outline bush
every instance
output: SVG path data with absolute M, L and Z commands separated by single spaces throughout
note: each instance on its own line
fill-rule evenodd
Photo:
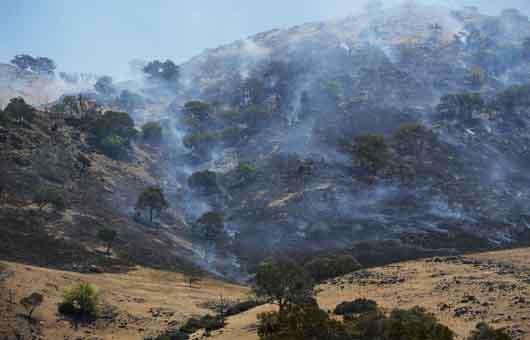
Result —
M 244 301 L 231 305 L 226 309 L 224 313 L 226 317 L 235 315 L 240 314 L 257 307 L 263 304 L 259 300 L 253 299 L 252 300 L 248 300 Z
M 419 307 L 415 307 L 409 310 L 402 310 L 398 309 L 394 310 L 385 322 L 385 329 L 384 333 L 385 339 L 429 340 L 451 340 L 454 338 L 454 334 L 450 329 L 445 326 L 440 324 L 434 316 L 423 309 Z
M 58 308 L 59 313 L 73 317 L 88 318 L 96 318 L 98 313 L 99 293 L 97 289 L 94 285 L 87 283 L 80 283 L 65 290 L 63 301 Z
M 337 255 L 339 256 L 317 258 L 305 264 L 304 267 L 314 280 L 318 282 L 333 278 L 353 272 L 360 269 L 362 267 L 355 258 L 349 255 Z
M 378 308 L 376 302 L 372 300 L 360 298 L 350 302 L 344 302 L 336 306 L 335 311 L 334 309 L 334 314 L 339 315 L 345 315 L 360 314 L 372 312 L 376 312 Z
M 186 333 L 191 334 L 201 329 L 203 329 L 208 333 L 215 330 L 222 329 L 225 325 L 225 319 L 221 316 L 216 316 L 206 315 L 200 318 L 190 318 L 180 329 L 180 331 Z
M 316 340 L 348 340 L 353 338 L 347 332 L 343 324 L 330 318 L 327 313 L 320 309 L 314 301 L 309 303 L 278 312 L 261 313 L 258 317 L 258 334 L 261 340 L 305 340 L 309 339 Z
M 476 328 L 467 339 L 470 340 L 511 340 L 512 338 L 504 331 L 506 330 L 500 329 L 496 330 L 484 323 L 481 323 L 476 326 Z

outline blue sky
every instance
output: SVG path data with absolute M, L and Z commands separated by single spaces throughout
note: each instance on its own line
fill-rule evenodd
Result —
M 21 53 L 50 57 L 56 61 L 61 70 L 108 74 L 121 78 L 127 74 L 129 60 L 136 59 L 168 58 L 181 62 L 199 53 L 206 48 L 210 48 L 266 30 L 291 26 L 306 22 L 344 16 L 363 7 L 368 0 L 271 0 L 263 1 L 253 0 L 131 0 L 1 0 L 0 9 L 2 16 L 0 23 L 0 62 L 9 61 L 13 55 Z M 490 1 L 484 0 L 423 0 L 423 2 L 443 2 L 458 6 L 465 4 L 477 4 L 490 13 L 498 13 L 502 7 L 516 7 L 530 14 L 530 0 L 518 0 Z M 400 0 L 383 0 L 384 4 Z

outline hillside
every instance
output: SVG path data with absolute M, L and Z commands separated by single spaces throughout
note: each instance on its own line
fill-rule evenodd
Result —
M 457 333 L 459 339 L 464 339 L 479 322 L 488 322 L 497 328 L 506 327 L 510 329 L 515 339 L 530 339 L 530 304 L 527 298 L 530 287 L 528 280 L 529 270 L 528 261 L 529 249 L 517 250 L 470 255 L 463 257 L 433 258 L 425 260 L 408 262 L 358 272 L 334 279 L 318 287 L 320 291 L 317 296 L 318 302 L 323 309 L 333 311 L 336 306 L 342 302 L 362 298 L 373 299 L 386 310 L 397 308 L 411 308 L 418 305 L 435 314 L 442 323 L 448 326 Z M 220 333 L 215 334 L 210 338 L 222 340 L 238 339 L 245 340 L 258 340 L 254 327 L 257 314 L 272 309 L 269 305 L 229 318 L 227 327 Z
M 142 339 L 183 323 L 188 317 L 210 313 L 204 304 L 223 297 L 227 300 L 244 300 L 249 292 L 247 288 L 207 279 L 190 287 L 184 275 L 137 267 L 127 273 L 105 274 L 79 274 L 9 263 L 4 263 L 5 267 L 0 288 L 2 301 L 15 301 L 34 292 L 44 293 L 46 299 L 44 304 L 35 315 L 39 322 L 38 335 L 44 339 L 56 339 L 77 336 L 86 339 Z M 486 321 L 498 328 L 507 326 L 516 339 L 530 339 L 529 319 L 530 305 L 527 299 L 530 287 L 528 261 L 530 249 L 515 250 L 471 255 L 461 257 L 437 258 L 408 262 L 356 272 L 332 280 L 318 287 L 318 301 L 322 308 L 332 311 L 339 303 L 359 298 L 373 299 L 385 310 L 396 308 L 410 308 L 418 305 L 435 314 L 439 320 L 457 333 L 457 339 L 463 339 L 480 321 Z M 100 289 L 106 313 L 106 317 L 95 325 L 76 329 L 56 314 L 56 304 L 60 301 L 63 287 L 80 281 L 96 283 Z M 257 340 L 255 326 L 257 313 L 275 309 L 271 306 L 262 306 L 229 318 L 223 330 L 213 332 L 209 338 L 223 340 Z M 8 311 L 1 314 L 0 325 L 5 325 L 6 320 L 12 324 L 15 312 L 23 312 L 13 304 L 2 304 Z M 18 319 L 21 330 L 26 321 Z M 9 329 L 0 327 L 4 332 Z M 195 337 L 200 338 L 201 331 Z
M 2 263 L 3 269 L 0 279 L 0 338 L 7 336 L 14 336 L 13 327 L 27 339 L 102 339 L 129 340 L 159 335 L 169 326 L 182 323 L 192 316 L 201 316 L 210 312 L 204 305 L 222 298 L 230 301 L 243 300 L 248 292 L 247 288 L 210 279 L 205 279 L 190 286 L 186 275 L 138 267 L 133 268 L 127 273 L 103 274 L 82 274 L 9 263 Z M 94 282 L 100 291 L 103 307 L 102 315 L 97 323 L 86 326 L 81 325 L 77 330 L 69 320 L 58 315 L 56 306 L 61 301 L 64 288 L 80 282 Z M 30 337 L 28 322 L 19 316 L 23 311 L 18 302 L 21 298 L 37 291 L 45 296 L 45 301 L 35 314 L 37 325 L 33 327 L 35 337 Z

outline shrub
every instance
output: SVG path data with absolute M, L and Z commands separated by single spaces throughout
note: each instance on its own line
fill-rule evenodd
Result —
M 384 333 L 385 339 L 428 340 L 452 340 L 454 336 L 453 332 L 445 326 L 440 324 L 434 316 L 423 309 L 419 307 L 415 307 L 409 310 L 402 310 L 398 309 L 394 310 L 385 322 L 385 329 Z
M 180 329 L 180 331 L 186 333 L 190 334 L 195 332 L 201 329 L 203 329 L 208 333 L 215 330 L 222 329 L 225 325 L 225 319 L 221 316 L 216 316 L 206 315 L 200 318 L 190 318 Z
M 253 299 L 244 301 L 228 306 L 228 307 L 225 311 L 225 316 L 231 316 L 243 313 L 247 311 L 262 305 L 262 302 L 256 299 Z
M 350 273 L 361 268 L 361 266 L 357 260 L 353 256 L 347 255 L 337 255 L 339 256 L 327 257 L 321 257 L 310 261 L 303 266 L 316 282 L 321 282 L 325 280 Z
M 315 301 L 278 312 L 261 313 L 258 317 L 258 334 L 261 340 L 305 340 L 309 339 L 318 340 L 346 340 L 353 339 L 348 334 L 344 326 L 339 322 L 330 318 L 327 313 L 320 309 Z
M 31 319 L 34 311 L 37 308 L 41 305 L 44 300 L 44 296 L 42 294 L 36 293 L 32 293 L 32 294 L 28 296 L 23 298 L 20 300 L 20 304 L 26 309 L 27 313 L 29 319 Z
M 476 326 L 476 328 L 467 339 L 470 340 L 511 340 L 512 338 L 502 329 L 498 329 L 496 330 L 484 323 L 481 323 Z
M 378 307 L 376 302 L 372 300 L 360 298 L 350 302 L 344 302 L 336 306 L 335 311 L 334 309 L 334 314 L 339 315 L 347 315 L 368 313 L 377 311 Z
M 50 205 L 54 206 L 55 209 L 60 210 L 65 209 L 66 203 L 64 196 L 64 191 L 62 188 L 50 185 L 42 185 L 37 188 L 33 200 L 39 207 L 39 210 L 42 210 L 45 206 Z
M 87 283 L 81 283 L 65 290 L 63 301 L 59 306 L 59 313 L 75 317 L 88 318 L 96 318 L 98 313 L 99 293 L 97 289 L 94 285 Z

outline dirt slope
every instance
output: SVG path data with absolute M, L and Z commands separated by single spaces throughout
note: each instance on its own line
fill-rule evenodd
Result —
M 243 299 L 248 292 L 247 288 L 206 278 L 190 287 L 184 275 L 139 267 L 127 273 L 113 274 L 83 274 L 47 269 L 12 263 L 4 263 L 8 267 L 4 271 L 4 282 L 0 281 L 0 339 L 4 339 L 5 333 L 11 331 L 10 326 L 16 325 L 23 334 L 28 334 L 25 320 L 15 316 L 16 313 L 24 313 L 21 307 L 10 303 L 10 300 L 16 302 L 33 292 L 39 292 L 45 296 L 44 305 L 35 312 L 38 325 L 34 326 L 39 339 L 109 339 L 121 340 L 140 339 L 161 333 L 171 323 L 180 323 L 194 315 L 203 315 L 209 312 L 200 304 L 223 297 L 230 300 Z M 80 282 L 91 282 L 100 289 L 102 304 L 102 316 L 96 324 L 84 327 L 80 326 L 78 330 L 68 321 L 57 315 L 57 305 L 61 300 L 64 287 Z

